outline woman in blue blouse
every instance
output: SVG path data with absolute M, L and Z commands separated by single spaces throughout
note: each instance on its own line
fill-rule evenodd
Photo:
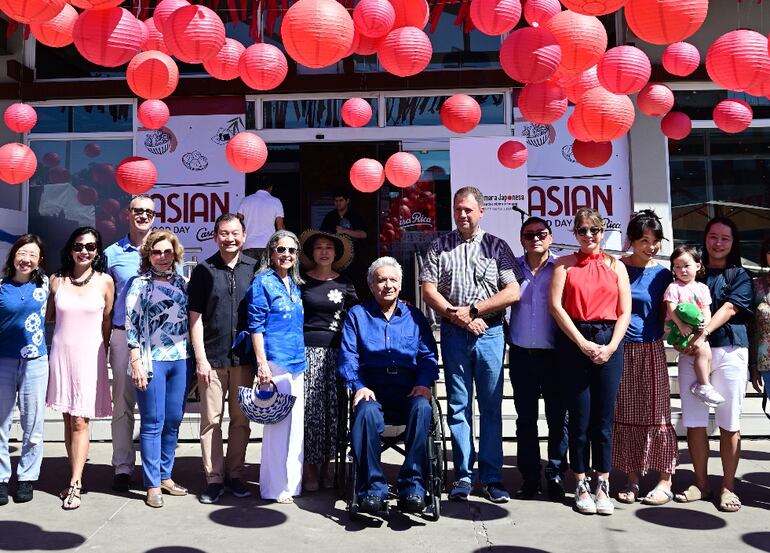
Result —
M 9 483 L 11 468 L 8 443 L 13 411 L 18 396 L 21 424 L 23 433 L 21 454 L 17 472 L 17 486 L 14 498 L 17 503 L 29 502 L 33 497 L 33 486 L 39 475 L 43 454 L 43 434 L 46 392 L 48 380 L 48 360 L 44 330 L 44 324 L 48 294 L 48 280 L 42 268 L 43 246 L 40 238 L 32 234 L 25 234 L 18 239 L 11 248 L 0 281 L 0 388 L 0 506 L 8 503 Z
M 299 242 L 295 234 L 285 230 L 279 230 L 271 236 L 261 258 L 260 269 L 246 295 L 248 303 L 248 329 L 256 356 L 257 378 L 261 385 L 274 382 L 279 392 L 290 394 L 297 398 L 290 415 L 279 423 L 265 426 L 263 431 L 262 454 L 260 473 L 260 492 L 263 499 L 271 499 L 281 503 L 293 503 L 293 497 L 301 494 L 304 429 L 304 371 L 306 367 L 303 330 L 304 316 L 299 286 L 302 282 L 297 261 L 299 253 Z
M 183 262 L 183 248 L 172 231 L 154 230 L 148 236 L 140 251 L 140 275 L 131 280 L 126 298 L 126 331 L 129 350 L 130 376 L 135 387 L 140 414 L 140 445 L 144 485 L 147 489 L 146 504 L 156 509 L 163 506 L 162 493 L 179 496 L 186 495 L 187 490 L 171 479 L 180 424 L 183 416 L 186 393 L 192 366 L 189 353 L 187 296 L 186 283 L 176 272 L 176 265 Z

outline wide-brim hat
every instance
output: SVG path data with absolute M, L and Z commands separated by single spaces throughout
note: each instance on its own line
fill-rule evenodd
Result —
M 346 236 L 329 233 L 315 229 L 308 229 L 301 234 L 300 239 L 300 248 L 301 252 L 300 259 L 303 268 L 310 269 L 316 265 L 313 259 L 313 249 L 315 241 L 321 237 L 329 239 L 334 245 L 335 251 L 335 259 L 331 266 L 334 271 L 338 272 L 343 270 L 349 266 L 352 261 L 354 253 L 352 241 Z

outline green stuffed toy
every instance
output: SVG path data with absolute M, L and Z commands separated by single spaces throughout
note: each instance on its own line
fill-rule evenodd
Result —
M 682 322 L 692 327 L 693 332 L 697 330 L 704 322 L 703 314 L 696 304 L 689 303 L 679 303 L 675 309 L 676 314 Z M 667 324 L 669 331 L 667 339 L 667 343 L 672 346 L 677 346 L 683 349 L 688 345 L 693 333 L 683 337 L 675 322 L 671 319 Z

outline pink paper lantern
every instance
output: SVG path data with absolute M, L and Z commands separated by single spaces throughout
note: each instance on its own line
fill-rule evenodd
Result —
M 404 188 L 408 187 L 416 183 L 419 179 L 422 172 L 422 167 L 417 157 L 410 153 L 406 152 L 397 152 L 389 157 L 384 167 L 385 175 L 389 182 L 397 187 Z
M 284 14 L 280 32 L 287 54 L 298 63 L 311 68 L 319 68 L 331 65 L 339 61 L 350 49 L 354 35 L 354 22 L 346 10 L 337 0 L 298 0 Z
M 86 59 L 92 63 L 106 67 L 117 67 L 126 63 L 141 49 L 146 37 L 139 21 L 129 12 L 125 8 L 115 7 L 114 8 L 95 10 L 86 10 L 79 15 L 73 27 L 73 41 L 79 53 Z
M 574 79 L 567 81 L 564 85 L 564 89 L 569 101 L 577 103 L 588 90 L 601 86 L 597 74 L 597 66 L 592 67 L 580 73 Z
M 90 9 L 106 9 L 120 6 L 123 2 L 123 0 L 69 0 L 70 4 L 83 10 Z
M 757 97 L 766 97 L 770 98 L 770 79 L 768 79 L 755 84 L 746 90 L 747 94 Z
M 361 35 L 373 38 L 380 38 L 385 36 L 392 30 L 395 23 L 396 15 L 392 4 L 387 0 L 361 0 L 356 6 L 353 12 L 353 20 L 356 28 Z
M 367 158 L 361 158 L 354 163 L 351 167 L 349 176 L 352 186 L 361 192 L 369 193 L 373 192 L 380 188 L 384 182 L 385 178 L 384 168 L 381 163 L 376 160 Z
M 606 31 L 600 20 L 596 17 L 579 14 L 569 10 L 565 10 L 552 17 L 542 26 L 553 34 L 561 48 L 561 65 L 566 71 L 576 73 L 583 71 L 597 64 L 607 47 L 608 40 Z
M 288 73 L 288 63 L 283 53 L 276 47 L 267 43 L 257 43 L 246 48 L 239 61 L 239 71 L 242 81 L 251 88 L 257 90 L 272 90 L 282 83 Z
M 18 103 L 13 103 L 4 111 L 4 122 L 7 127 L 14 132 L 19 133 L 25 133 L 31 131 L 37 122 L 37 114 L 34 108 L 28 104 Z
M 146 193 L 153 187 L 157 180 L 157 171 L 153 162 L 145 158 L 136 156 L 131 156 L 124 159 L 116 168 L 114 177 L 119 187 L 127 193 L 132 195 Z
M 641 90 L 649 80 L 652 70 L 650 60 L 643 51 L 633 46 L 622 45 L 610 49 L 604 54 L 597 65 L 597 76 L 602 86 L 611 92 L 618 94 L 632 94 Z
M 768 38 L 752 30 L 740 29 L 726 33 L 715 40 L 709 48 L 706 57 L 706 69 L 711 80 L 722 88 L 735 91 L 744 91 L 770 78 L 770 58 L 768 54 Z
M 394 29 L 382 40 L 378 53 L 379 60 L 384 69 L 395 76 L 404 77 L 415 75 L 425 69 L 429 63 L 433 52 L 430 40 L 423 31 L 415 27 L 408 26 Z
M 171 57 L 159 51 L 147 51 L 138 54 L 130 61 L 126 71 L 126 78 L 130 89 L 138 96 L 145 99 L 159 99 L 167 97 L 173 93 L 178 83 L 179 77 L 178 67 Z
M 157 99 L 143 101 L 139 106 L 137 112 L 137 117 L 144 128 L 152 130 L 160 129 L 168 122 L 170 115 L 169 109 L 164 101 Z
M 692 129 L 692 123 L 690 117 L 681 112 L 671 111 L 661 119 L 661 132 L 670 139 L 679 140 L 686 138 L 690 133 Z
M 267 147 L 263 139 L 254 133 L 246 132 L 240 132 L 233 137 L 228 143 L 225 149 L 227 160 L 233 168 L 240 172 L 245 173 L 253 172 L 258 170 L 263 166 L 267 159 L 268 153 Z
M 626 20 L 633 33 L 644 41 L 660 45 L 669 44 L 683 40 L 695 33 L 705 21 L 708 10 L 708 0 L 629 0 L 624 11 Z
M 514 140 L 508 140 L 499 146 L 497 153 L 498 161 L 504 166 L 511 169 L 515 169 L 525 164 L 528 159 L 528 149 L 524 143 Z
M 665 115 L 672 109 L 675 100 L 673 92 L 668 86 L 658 83 L 650 83 L 641 90 L 637 97 L 637 105 L 642 113 L 652 117 L 659 117 Z
M 162 34 L 157 27 L 154 18 L 149 18 L 143 22 L 146 28 L 147 28 L 148 36 L 142 47 L 142 51 L 156 50 L 168 54 L 168 51 Z
M 519 0 L 472 0 L 470 8 L 470 16 L 471 20 L 478 30 L 485 34 L 494 36 L 503 34 L 513 30 L 516 26 L 521 16 L 522 7 Z
M 715 107 L 713 111 L 713 119 L 717 127 L 723 131 L 732 134 L 739 133 L 748 128 L 752 121 L 753 117 L 753 111 L 749 104 L 740 99 L 727 99 L 719 102 Z
M 238 77 L 240 73 L 239 61 L 246 48 L 237 40 L 230 38 L 226 38 L 225 43 L 218 53 L 213 57 L 203 62 L 204 69 L 213 77 L 220 80 L 232 80 Z
M 561 0 L 561 2 L 567 9 L 583 15 L 596 16 L 609 14 L 618 10 L 626 4 L 629 0 Z
M 63 8 L 58 14 L 48 21 L 33 23 L 30 24 L 30 28 L 37 41 L 47 46 L 55 48 L 63 47 L 71 44 L 73 40 L 72 35 L 74 26 L 78 16 L 78 12 L 70 4 L 65 4 Z
M 422 29 L 427 25 L 429 18 L 429 7 L 426 0 L 389 0 L 393 6 L 396 14 L 396 19 L 394 24 L 394 28 L 409 26 L 413 26 Z
M 525 85 L 519 94 L 518 101 L 518 107 L 524 119 L 532 123 L 547 125 L 559 119 L 565 114 L 568 106 L 568 101 L 563 88 L 552 81 L 546 81 L 542 83 L 533 83 Z
M 353 49 L 355 54 L 365 56 L 375 54 L 378 50 L 381 43 L 383 39 L 379 38 L 374 38 L 368 37 L 361 35 L 359 38 L 359 43 Z
M 611 142 L 591 142 L 581 141 L 576 139 L 573 143 L 572 148 L 573 156 L 578 163 L 589 168 L 596 168 L 605 164 L 611 158 L 613 149 Z
M 202 5 L 191 5 L 179 8 L 172 12 L 164 23 L 163 32 L 164 40 L 169 53 L 181 61 L 188 63 L 201 63 L 217 54 L 225 44 L 225 30 L 223 22 L 214 11 Z
M 341 116 L 345 124 L 354 128 L 358 128 L 366 126 L 371 119 L 373 113 L 369 102 L 362 98 L 350 98 L 344 102 L 341 108 Z
M 444 101 L 440 109 L 440 115 L 442 123 L 449 130 L 456 133 L 463 134 L 471 131 L 478 125 L 481 119 L 481 109 L 477 101 L 473 98 L 465 94 L 455 94 Z
M 558 0 L 525 0 L 523 7 L 523 13 L 526 21 L 533 27 L 539 26 L 545 24 L 549 19 L 562 10 L 562 6 Z
M 157 29 L 161 34 L 165 33 L 165 23 L 171 14 L 178 9 L 184 7 L 191 5 L 189 1 L 185 0 L 163 0 L 158 3 L 153 12 L 153 16 L 152 18 Z
M 576 122 L 580 124 L 585 132 L 592 141 L 597 142 L 612 141 L 626 134 L 631 127 L 635 117 L 635 112 L 633 104 L 628 96 L 614 94 L 601 87 L 597 87 L 585 93 L 575 108 L 574 115 Z
M 0 9 L 9 17 L 17 22 L 25 24 L 48 21 L 57 15 L 63 8 L 66 2 L 65 0 L 0 0 Z
M 555 37 L 547 29 L 539 27 L 535 28 L 525 27 L 514 31 L 505 39 L 500 50 L 500 62 L 503 69 L 510 78 L 523 83 L 533 83 L 542 82 L 548 79 L 556 72 L 561 60 L 561 48 Z
M 35 154 L 28 146 L 15 142 L 11 142 L 0 147 L 0 179 L 10 184 L 19 184 L 29 179 L 35 172 L 37 165 L 37 160 Z
M 693 73 L 698 67 L 700 63 L 700 54 L 696 46 L 686 42 L 677 42 L 667 46 L 662 55 L 662 63 L 666 71 L 671 74 L 677 76 L 687 76 Z

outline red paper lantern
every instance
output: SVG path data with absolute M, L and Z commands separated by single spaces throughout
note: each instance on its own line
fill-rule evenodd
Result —
M 126 71 L 126 78 L 130 89 L 140 98 L 151 99 L 159 99 L 164 98 L 172 94 L 178 84 L 179 76 L 177 65 L 171 57 L 159 51 L 147 51 L 137 54 L 130 62 Z
M 637 97 L 637 105 L 642 113 L 652 117 L 659 117 L 665 115 L 672 109 L 675 100 L 674 95 L 670 88 L 664 84 L 656 83 L 650 83 L 641 90 Z
M 216 55 L 224 45 L 226 36 L 223 22 L 213 10 L 201 5 L 190 5 L 179 8 L 172 12 L 164 23 L 163 32 L 164 40 L 169 53 L 185 63 L 200 63 Z
M 588 90 L 601 86 L 597 74 L 597 66 L 592 67 L 578 74 L 574 79 L 567 81 L 564 85 L 565 92 L 569 101 L 577 103 Z
M 579 164 L 589 168 L 595 168 L 604 165 L 610 158 L 612 154 L 612 146 L 611 142 L 588 142 L 575 139 L 573 143 L 572 148 L 572 152 L 575 159 Z
M 514 140 L 509 140 L 501 144 L 498 149 L 497 156 L 500 163 L 504 166 L 511 169 L 515 169 L 525 164 L 528 159 L 528 149 L 524 143 Z
M 148 31 L 148 37 L 141 49 L 145 51 L 154 50 L 159 51 L 167 54 L 168 53 L 163 36 L 157 27 L 154 18 L 149 18 L 143 22 Z
M 770 98 L 770 79 L 767 79 L 756 84 L 746 90 L 746 93 L 756 97 L 766 97 Z
M 76 7 L 84 10 L 89 9 L 104 9 L 116 7 L 120 6 L 124 0 L 69 0 L 70 4 Z
M 98 198 L 98 192 L 91 186 L 82 185 L 77 187 L 77 198 L 79 203 L 83 205 L 89 206 L 95 204 Z
M 389 182 L 395 186 L 402 188 L 408 187 L 416 183 L 422 172 L 422 167 L 417 157 L 410 153 L 406 152 L 397 152 L 389 157 L 384 168 L 385 174 Z
M 643 51 L 633 46 L 622 45 L 610 49 L 604 54 L 597 65 L 597 76 L 602 86 L 611 92 L 618 94 L 630 94 L 638 92 L 648 83 L 651 73 L 651 64 L 649 59 Z
M 24 24 L 48 21 L 57 15 L 63 8 L 66 2 L 65 0 L 0 0 L 0 8 L 7 16 L 16 21 Z
M 671 111 L 661 119 L 661 130 L 664 135 L 671 139 L 680 140 L 686 138 L 690 133 L 692 129 L 692 123 L 690 117 L 681 112 Z
M 626 20 L 633 33 L 641 39 L 652 44 L 669 44 L 683 40 L 695 33 L 701 26 L 705 20 L 708 10 L 708 0 L 629 0 L 624 11 Z
M 559 0 L 525 0 L 523 7 L 523 13 L 526 21 L 533 27 L 539 26 L 544 24 L 552 17 L 563 10 Z
M 525 27 L 514 31 L 506 38 L 500 49 L 500 62 L 503 69 L 508 76 L 517 81 L 524 83 L 531 83 L 542 82 L 548 79 L 556 72 L 561 60 L 561 48 L 555 37 L 547 29 L 539 27 L 535 28 Z
M 375 54 L 378 50 L 383 38 L 373 38 L 360 35 L 358 45 L 353 49 L 355 54 L 364 56 L 369 55 Z
M 131 156 L 124 159 L 116 168 L 114 177 L 119 187 L 129 194 L 142 194 L 148 192 L 153 187 L 157 180 L 157 171 L 153 162 L 145 158 L 136 156 Z
M 210 75 L 215 78 L 221 80 L 231 80 L 236 78 L 240 75 L 239 62 L 241 55 L 245 52 L 245 47 L 237 40 L 230 38 L 226 38 L 225 43 L 218 53 L 213 57 L 203 62 L 203 66 Z
M 393 6 L 396 15 L 396 19 L 394 24 L 394 28 L 409 26 L 413 26 L 422 29 L 427 25 L 429 18 L 429 7 L 426 0 L 389 0 Z
M 301 65 L 312 68 L 326 67 L 339 61 L 350 49 L 354 35 L 354 23 L 346 9 L 337 0 L 298 0 L 284 14 L 280 31 L 284 46 L 288 55 Z
M 524 119 L 530 122 L 544 125 L 549 124 L 561 118 L 567 110 L 568 102 L 566 95 L 562 87 L 551 81 L 527 84 L 521 91 L 518 98 L 518 107 Z
M 662 55 L 662 63 L 666 71 L 672 75 L 681 76 L 687 76 L 693 73 L 698 67 L 700 63 L 700 54 L 696 46 L 686 42 L 677 42 L 667 46 Z
M 577 13 L 592 16 L 605 15 L 616 11 L 627 3 L 629 0 L 561 0 L 561 3 L 568 9 Z
M 4 121 L 6 126 L 11 130 L 17 133 L 25 133 L 31 130 L 37 122 L 37 114 L 34 108 L 28 104 L 18 103 L 13 103 L 4 111 Z
M 58 14 L 48 21 L 33 23 L 30 24 L 30 28 L 37 41 L 47 46 L 55 48 L 63 47 L 71 44 L 73 40 L 72 35 L 75 22 L 78 16 L 78 12 L 70 4 L 65 4 L 63 8 Z
M 71 175 L 68 169 L 64 167 L 54 167 L 49 170 L 47 180 L 49 184 L 58 184 L 69 183 L 71 180 Z
M 574 115 L 576 122 L 580 124 L 590 139 L 595 142 L 612 141 L 626 134 L 633 124 L 635 113 L 633 104 L 628 96 L 614 94 L 601 87 L 597 87 L 585 93 L 575 108 Z
M 470 96 L 463 94 L 455 94 L 444 101 L 440 109 L 440 115 L 442 123 L 446 128 L 453 132 L 461 134 L 466 133 L 474 129 L 479 123 L 481 119 L 481 109 L 477 101 Z
M 352 186 L 362 192 L 366 193 L 375 191 L 381 187 L 385 179 L 384 168 L 377 160 L 366 158 L 361 158 L 354 163 L 351 167 L 349 175 Z
M 350 98 L 344 102 L 341 108 L 341 116 L 346 125 L 356 128 L 362 127 L 368 124 L 372 116 L 372 108 L 368 101 L 362 98 Z
M 86 10 L 79 15 L 73 27 L 73 41 L 79 53 L 90 62 L 106 67 L 116 67 L 127 63 L 141 49 L 146 36 L 140 23 L 133 15 L 124 8 L 114 7 L 114 8 L 95 10 Z
M 47 153 L 43 156 L 42 163 L 44 167 L 50 169 L 57 166 L 60 162 L 60 155 L 56 152 L 52 151 Z
M 740 29 L 726 33 L 713 42 L 709 48 L 706 57 L 706 69 L 711 80 L 722 88 L 735 91 L 744 91 L 765 81 L 770 79 L 770 58 L 768 54 L 768 38 L 752 30 Z
M 246 132 L 240 132 L 233 137 L 227 144 L 225 151 L 227 160 L 233 168 L 240 172 L 245 173 L 253 172 L 258 170 L 263 166 L 267 159 L 268 153 L 267 147 L 263 139 L 254 133 Z
M 239 71 L 242 81 L 251 88 L 257 90 L 271 90 L 280 85 L 286 77 L 288 70 L 288 63 L 283 53 L 276 47 L 267 43 L 257 43 L 246 48 L 239 61 Z
M 94 158 L 99 156 L 101 152 L 101 148 L 99 144 L 95 143 L 88 143 L 84 148 L 84 154 L 88 157 Z
M 407 26 L 392 30 L 382 41 L 378 53 L 379 61 L 385 70 L 397 76 L 406 77 L 414 75 L 426 68 L 430 61 L 433 52 L 430 40 L 423 31 L 415 27 Z
M 567 120 L 567 126 L 569 134 L 574 138 L 583 141 L 591 141 L 591 139 L 584 127 L 579 121 L 575 119 L 574 112 Z
M 155 99 L 143 101 L 139 106 L 137 112 L 138 119 L 144 128 L 154 130 L 159 129 L 167 123 L 170 116 L 169 108 L 163 100 Z
M 386 35 L 392 30 L 395 23 L 396 15 L 392 4 L 387 0 L 361 0 L 356 6 L 353 12 L 353 20 L 356 28 L 361 35 L 373 38 L 380 38 Z
M 15 142 L 5 144 L 0 147 L 0 179 L 10 184 L 19 184 L 30 178 L 35 172 L 37 165 L 37 160 L 33 151 L 28 146 Z
M 723 131 L 732 134 L 739 133 L 748 128 L 752 121 L 753 117 L 753 111 L 749 104 L 740 99 L 727 99 L 719 102 L 715 107 L 713 111 L 713 119 L 717 127 Z
M 163 0 L 158 3 L 153 12 L 153 20 L 155 25 L 159 32 L 165 33 L 165 23 L 171 14 L 178 9 L 184 7 L 189 6 L 190 2 L 186 0 Z
M 553 34 L 561 48 L 561 65 L 566 71 L 575 73 L 583 71 L 597 64 L 607 47 L 608 40 L 605 28 L 599 19 L 593 16 L 582 15 L 569 10 L 565 10 L 555 15 L 545 23 L 544 27 Z
M 494 36 L 503 34 L 513 30 L 517 24 L 521 16 L 522 7 L 519 0 L 472 0 L 470 8 L 470 16 L 471 20 L 478 30 L 485 34 Z

